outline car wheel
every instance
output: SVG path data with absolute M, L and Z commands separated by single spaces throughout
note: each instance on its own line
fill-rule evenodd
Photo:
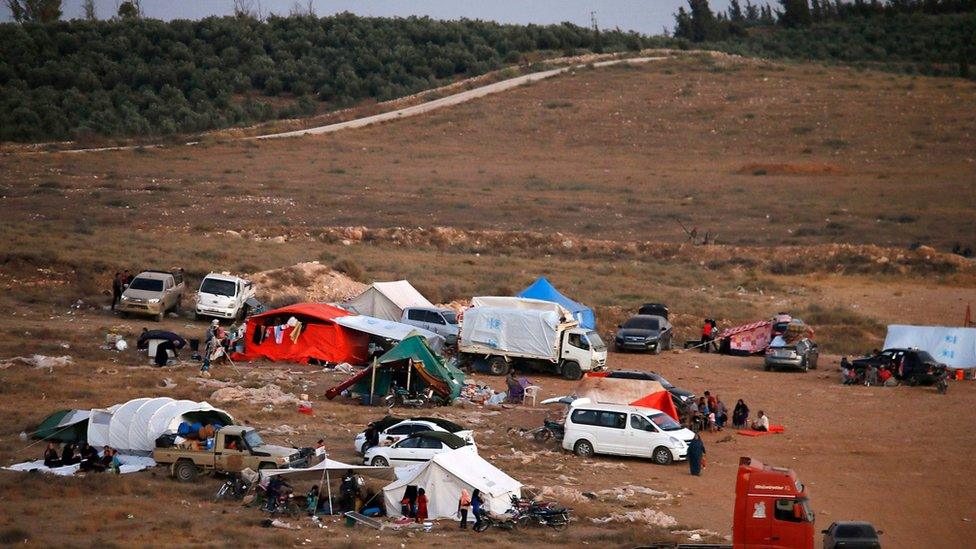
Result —
M 181 459 L 175 464 L 173 473 L 176 480 L 182 483 L 187 483 L 192 482 L 196 479 L 198 472 L 197 466 L 190 459 Z
M 808 362 L 806 357 L 804 357 L 801 361 L 801 366 L 800 364 L 801 370 L 806 373 L 809 369 L 809 367 Z
M 387 459 L 381 456 L 376 456 L 371 460 L 370 465 L 380 467 L 386 467 L 390 465 Z
M 368 440 L 361 445 L 360 449 L 360 453 L 364 455 L 367 451 L 369 447 L 368 444 Z
M 568 380 L 578 380 L 582 378 L 583 372 L 579 364 L 574 361 L 568 361 L 563 363 L 561 372 L 563 377 Z
M 503 376 L 508 374 L 511 368 L 510 364 L 502 357 L 493 357 L 489 362 L 489 371 L 492 375 L 499 376 Z
M 595 452 L 593 447 L 591 443 L 585 439 L 577 441 L 574 447 L 574 452 L 578 457 L 588 458 L 593 456 Z
M 654 462 L 659 465 L 670 465 L 673 461 L 673 457 L 671 451 L 667 448 L 663 446 L 659 446 L 653 451 L 652 458 Z

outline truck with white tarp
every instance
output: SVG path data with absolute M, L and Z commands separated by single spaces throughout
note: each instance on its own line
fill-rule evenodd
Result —
M 571 380 L 581 379 L 583 372 L 605 368 L 607 352 L 605 344 L 595 331 L 581 328 L 570 312 L 557 303 L 525 298 L 493 297 L 473 297 L 472 305 L 462 316 L 458 348 L 460 363 L 468 365 L 485 364 L 487 371 L 494 375 L 506 375 L 512 368 L 553 372 Z

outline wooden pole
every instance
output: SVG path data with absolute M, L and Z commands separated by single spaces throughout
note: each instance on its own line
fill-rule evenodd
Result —
M 371 383 L 370 390 L 369 403 L 371 406 L 375 403 L 373 401 L 375 393 L 375 389 L 376 377 L 377 373 L 378 359 L 374 357 L 372 366 Z
M 406 387 L 408 394 L 410 393 L 411 381 L 411 375 L 413 367 L 413 360 L 411 359 L 408 363 L 408 367 Z

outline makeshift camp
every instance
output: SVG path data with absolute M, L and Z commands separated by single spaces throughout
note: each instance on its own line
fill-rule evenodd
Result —
M 884 345 L 884 349 L 895 348 L 915 348 L 926 351 L 936 360 L 952 368 L 963 369 L 976 368 L 976 328 L 932 326 L 897 325 L 889 325 Z
M 517 297 L 527 298 L 557 303 L 567 309 L 583 328 L 596 329 L 596 321 L 594 313 L 592 309 L 567 297 L 560 292 L 544 277 L 540 277 L 532 284 L 517 294 Z
M 60 410 L 53 413 L 43 420 L 35 431 L 31 434 L 32 438 L 60 442 L 78 442 L 85 441 L 91 412 L 87 410 Z
M 662 411 L 678 421 L 679 415 L 670 394 L 659 382 L 650 380 L 607 377 L 605 372 L 589 372 L 581 379 L 574 392 L 578 398 L 587 398 L 596 403 L 618 404 L 652 408 Z
M 394 383 L 399 387 L 414 391 L 421 391 L 429 387 L 444 400 L 450 400 L 458 396 L 464 384 L 464 373 L 437 357 L 418 334 L 405 339 L 392 349 L 380 357 L 366 369 L 356 374 L 341 384 L 328 390 L 325 397 L 331 399 L 347 389 L 355 394 L 364 395 L 387 395 Z
M 408 307 L 435 307 L 432 303 L 428 300 L 406 280 L 387 282 L 375 282 L 358 296 L 344 303 L 342 307 L 361 315 L 365 315 L 387 320 L 400 321 L 403 310 Z
M 302 303 L 251 316 L 247 319 L 246 338 L 244 352 L 235 354 L 234 359 L 252 360 L 263 359 L 301 363 L 307 363 L 312 360 L 331 363 L 365 364 L 367 357 L 369 335 L 362 332 L 348 329 L 336 323 L 336 319 L 351 315 L 346 310 L 324 304 Z
M 86 435 L 87 442 L 95 447 L 110 446 L 122 453 L 137 454 L 147 454 L 152 452 L 157 438 L 164 434 L 174 433 L 182 422 L 194 423 L 230 425 L 234 423 L 233 417 L 225 411 L 215 408 L 206 402 L 198 402 L 187 400 L 176 400 L 166 397 L 159 398 L 138 398 L 108 409 L 92 410 Z
M 388 516 L 400 516 L 400 503 L 408 486 L 424 487 L 428 498 L 428 518 L 433 519 L 456 519 L 461 490 L 466 489 L 470 495 L 476 489 L 480 490 L 484 499 L 486 512 L 503 513 L 510 508 L 512 495 L 520 497 L 522 484 L 495 467 L 478 455 L 472 446 L 437 454 L 429 461 L 415 466 L 396 468 L 397 480 L 382 489 L 386 511 Z M 468 520 L 473 521 L 474 517 L 469 514 Z
M 440 351 L 443 347 L 445 341 L 443 337 L 433 332 L 414 326 L 390 320 L 386 320 L 364 315 L 351 315 L 336 318 L 335 322 L 343 327 L 393 341 L 401 341 L 413 334 L 422 336 L 433 350 Z

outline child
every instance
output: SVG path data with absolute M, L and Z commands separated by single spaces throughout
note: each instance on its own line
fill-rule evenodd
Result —
M 423 488 L 418 488 L 417 503 L 416 523 L 422 523 L 426 521 L 428 517 L 428 499 Z
M 458 511 L 460 518 L 460 529 L 466 529 L 468 511 L 471 505 L 471 497 L 469 493 L 466 489 L 462 489 L 459 501 Z

